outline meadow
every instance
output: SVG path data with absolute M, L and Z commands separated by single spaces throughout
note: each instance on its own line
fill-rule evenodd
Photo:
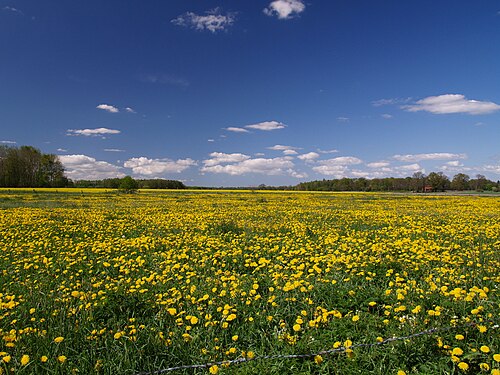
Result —
M 0 190 L 0 374 L 127 374 L 150 373 L 177 365 L 210 364 L 204 368 L 177 370 L 173 374 L 500 374 L 500 302 L 498 298 L 500 275 L 500 196 L 445 196 L 356 193 L 315 193 L 231 191 L 143 191 L 133 195 L 104 190 Z M 262 356 L 312 354 L 308 357 L 260 359 Z M 426 334 L 389 342 L 384 340 L 412 335 L 421 332 Z M 314 355 L 330 349 L 339 349 L 339 353 Z

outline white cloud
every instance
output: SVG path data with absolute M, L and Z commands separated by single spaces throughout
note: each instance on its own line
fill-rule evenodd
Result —
M 458 94 L 445 94 L 443 95 L 426 97 L 426 98 L 417 101 L 415 104 L 402 106 L 402 108 L 410 112 L 423 111 L 429 112 L 435 114 L 442 114 L 465 113 L 472 115 L 488 114 L 500 110 L 500 105 L 492 102 L 473 100 L 466 99 L 464 95 Z
M 305 5 L 302 0 L 275 0 L 270 3 L 268 7 L 263 10 L 264 13 L 269 16 L 273 16 L 276 15 L 280 19 L 288 19 L 293 17 L 301 13 L 305 10 Z
M 135 114 L 137 113 L 134 109 L 130 107 L 126 107 L 125 110 L 127 113 L 131 113 Z
M 110 113 L 118 113 L 119 111 L 119 109 L 118 108 L 111 105 L 105 104 L 101 104 L 96 107 L 98 109 L 100 109 L 106 111 Z
M 341 157 L 338 157 L 330 159 L 324 160 L 319 161 L 320 164 L 325 165 L 350 165 L 361 164 L 362 160 L 356 157 L 350 156 L 345 156 Z
M 115 134 L 120 134 L 121 132 L 120 130 L 104 128 L 97 128 L 93 129 L 68 129 L 66 135 L 71 136 L 94 136 L 103 137 L 104 135 Z
M 442 153 L 425 153 L 423 154 L 416 154 L 398 155 L 394 155 L 393 158 L 400 161 L 407 162 L 415 162 L 427 160 L 439 160 L 462 159 L 466 159 L 468 155 L 464 154 Z
M 318 161 L 319 165 L 312 168 L 315 171 L 321 174 L 331 176 L 338 178 L 346 177 L 349 172 L 348 166 L 352 165 L 361 164 L 362 160 L 356 157 L 350 156 L 343 157 L 339 157 L 325 160 Z
M 137 158 L 132 158 L 124 162 L 124 167 L 131 168 L 134 174 L 151 177 L 154 176 L 160 176 L 167 173 L 180 173 L 192 166 L 197 165 L 196 161 L 189 158 L 176 160 L 166 159 L 151 159 L 144 157 L 139 157 Z
M 237 127 L 227 127 L 229 128 L 225 128 L 223 129 L 231 132 L 248 133 L 249 133 L 249 131 L 243 128 Z
M 338 153 L 339 151 L 337 149 L 325 150 L 318 149 L 317 151 L 321 154 L 325 154 Z
M 459 167 L 464 166 L 464 164 L 457 160 L 453 160 L 455 161 L 451 161 L 444 164 L 447 166 L 454 167 Z
M 347 117 L 337 117 L 337 121 L 342 122 L 349 122 L 350 119 Z
M 24 13 L 20 10 L 16 8 L 8 6 L 6 6 L 2 8 L 5 11 L 7 11 L 15 13 L 19 15 L 24 15 Z
M 303 154 L 298 156 L 297 158 L 304 161 L 308 162 L 313 161 L 319 157 L 320 156 L 318 153 L 314 152 L 308 152 L 310 153 Z
M 1 144 L 15 144 L 18 142 L 6 140 L 1 140 L 3 141 L 0 141 Z
M 380 107 L 381 106 L 398 104 L 407 103 L 413 98 L 409 97 L 407 98 L 398 98 L 382 99 L 374 101 L 371 102 L 372 105 L 376 107 Z
M 380 161 L 382 162 L 375 162 L 369 163 L 366 165 L 370 168 L 380 168 L 387 167 L 391 164 L 388 162 Z
M 107 148 L 103 150 L 106 152 L 124 152 L 124 150 L 111 148 Z
M 276 151 L 297 150 L 301 149 L 298 147 L 284 145 L 280 145 L 278 144 L 267 148 L 268 149 Z
M 285 128 L 286 126 L 285 124 L 275 121 L 267 121 L 263 122 L 244 126 L 247 128 L 265 131 L 269 131 L 281 129 Z
M 209 155 L 210 158 L 203 161 L 206 167 L 209 167 L 217 165 L 231 163 L 235 163 L 250 159 L 250 156 L 240 153 L 236 153 L 228 154 L 220 152 L 213 152 Z
M 394 168 L 396 170 L 406 172 L 414 172 L 421 171 L 422 169 L 422 168 L 418 163 L 414 163 L 412 164 L 399 166 Z
M 121 168 L 117 166 L 104 161 L 98 161 L 94 158 L 84 155 L 58 155 L 59 158 L 66 170 L 66 175 L 73 180 L 83 180 L 81 179 L 96 180 L 108 178 L 123 177 L 126 175 L 121 170 Z
M 215 142 L 215 140 L 213 139 L 208 139 L 207 142 Z
M 299 175 L 293 170 L 294 164 L 288 157 L 277 157 L 279 158 L 264 159 L 266 158 L 245 159 L 241 161 L 229 164 L 221 165 L 223 163 L 217 164 L 213 163 L 213 159 L 205 160 L 204 162 L 205 166 L 201 168 L 201 172 L 219 173 L 233 175 L 242 175 L 252 173 L 271 175 L 282 175 L 287 174 L 291 176 Z M 241 154 L 231 154 L 234 155 L 243 155 Z
M 177 26 L 189 27 L 200 31 L 207 30 L 213 33 L 226 30 L 228 28 L 235 22 L 235 13 L 230 13 L 222 14 L 219 8 L 215 8 L 215 9 L 205 12 L 205 15 L 199 15 L 192 12 L 187 12 L 170 21 Z
M 285 155 L 297 155 L 298 153 L 298 152 L 292 149 L 286 149 L 288 150 L 284 150 L 283 153 Z
M 67 149 L 59 148 L 55 151 L 60 152 L 67 152 Z
M 498 174 L 500 175 L 500 164 L 498 165 L 485 165 L 480 168 L 481 171 L 485 172 L 489 172 L 493 173 Z
M 382 114 L 381 117 L 385 119 L 389 119 L 393 118 L 393 116 L 389 114 Z

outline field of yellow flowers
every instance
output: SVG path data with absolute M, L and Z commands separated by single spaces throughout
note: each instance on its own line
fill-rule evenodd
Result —
M 175 374 L 327 374 L 500 374 L 500 302 L 498 297 L 500 278 L 500 197 L 408 195 L 385 194 L 201 191 L 144 191 L 131 195 L 102 190 L 36 191 L 1 190 L 0 195 L 0 374 L 142 374 L 182 365 L 211 364 L 204 368 L 177 370 Z M 310 357 L 264 359 L 260 357 L 311 353 Z M 344 352 L 329 355 L 316 353 L 338 347 Z M 383 341 L 427 331 L 408 340 Z M 240 359 L 240 364 L 220 363 Z

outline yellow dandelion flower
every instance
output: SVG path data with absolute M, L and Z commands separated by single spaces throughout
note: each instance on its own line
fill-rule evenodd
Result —
M 457 347 L 452 350 L 452 354 L 456 356 L 459 356 L 463 354 L 463 350 L 461 348 Z
M 457 334 L 455 337 L 455 339 L 460 340 L 458 341 L 464 340 L 464 336 L 460 334 Z
M 397 375 L 406 375 L 406 372 L 402 370 L 398 370 Z
M 64 339 L 64 337 L 60 336 L 58 338 L 57 336 L 54 340 L 55 343 L 59 343 L 63 341 Z
M 319 365 L 323 362 L 323 357 L 320 355 L 316 355 L 314 358 L 315 363 Z
M 490 366 L 486 363 L 480 363 L 479 365 L 480 369 L 484 371 L 488 371 L 490 368 Z
M 500 362 L 500 354 L 494 354 L 493 357 L 494 361 L 499 362 Z
M 299 332 L 301 329 L 301 325 L 299 324 L 294 324 L 296 325 L 292 325 L 294 326 L 292 327 L 295 332 Z
M 490 352 L 490 348 L 488 346 L 484 345 L 480 347 L 480 351 L 484 353 L 488 353 Z
M 40 360 L 42 363 L 46 363 L 48 361 L 48 357 L 44 355 L 44 356 L 41 357 Z
M 248 359 L 252 359 L 256 356 L 255 355 L 253 351 L 248 351 L 246 354 L 246 358 Z
M 458 362 L 458 367 L 463 371 L 467 371 L 469 369 L 469 365 L 465 362 L 460 362 L 459 364 Z
M 10 355 L 6 355 L 2 357 L 2 361 L 5 363 L 9 363 L 11 361 L 11 357 Z
M 212 365 L 209 369 L 210 374 L 218 374 L 219 370 L 219 369 L 218 365 Z
M 22 366 L 24 366 L 28 364 L 30 360 L 30 359 L 29 355 L 23 355 L 20 362 Z
M 63 355 L 59 355 L 61 356 L 58 356 L 57 360 L 59 361 L 57 362 L 64 363 L 65 363 L 67 359 L 67 357 Z

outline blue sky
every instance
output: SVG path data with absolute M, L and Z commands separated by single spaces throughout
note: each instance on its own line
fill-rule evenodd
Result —
M 500 6 L 498 0 L 387 1 L 265 0 L 240 1 L 138 0 L 72 1 L 0 0 L 0 143 L 14 145 L 33 145 L 45 152 L 59 155 L 71 179 L 97 179 L 128 175 L 138 178 L 162 178 L 183 180 L 186 184 L 210 186 L 287 185 L 322 178 L 409 176 L 418 171 L 442 171 L 450 177 L 457 173 L 482 174 L 495 181 L 500 179 Z

